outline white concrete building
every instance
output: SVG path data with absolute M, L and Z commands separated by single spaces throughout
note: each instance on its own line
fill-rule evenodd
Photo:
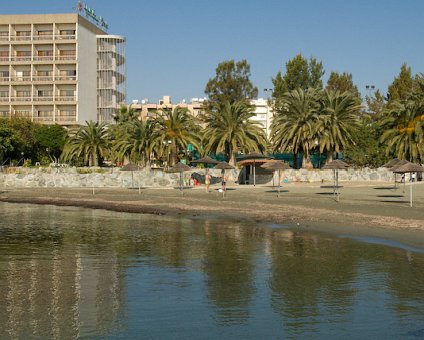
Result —
M 87 120 L 112 122 L 116 108 L 125 103 L 126 90 L 125 85 L 125 40 L 122 36 L 110 35 L 77 13 L 67 14 L 5 15 L 0 15 L 0 117 L 23 117 L 45 124 L 58 124 L 66 126 L 81 125 Z
M 257 98 L 259 99 L 251 100 L 251 104 L 255 107 L 255 116 L 250 119 L 256 121 L 261 124 L 268 138 L 270 135 L 270 127 L 272 120 L 273 114 L 272 109 L 268 104 L 267 100 L 266 100 L 262 98 Z

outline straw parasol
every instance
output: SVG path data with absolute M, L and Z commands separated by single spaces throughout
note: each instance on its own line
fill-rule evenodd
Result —
M 225 162 L 219 162 L 214 168 L 214 169 L 218 169 L 222 170 L 223 173 L 222 174 L 223 180 L 225 175 L 225 170 L 230 169 L 235 169 L 235 167 L 224 161 Z M 223 197 L 225 196 L 225 188 L 224 186 L 222 187 Z
M 394 159 L 393 159 L 382 165 L 382 167 L 390 168 L 396 165 L 399 161 L 400 160 L 396 158 Z
M 333 171 L 333 178 L 334 182 L 333 191 L 334 196 L 336 196 L 336 200 L 338 203 L 339 199 L 339 194 L 338 187 L 339 189 L 338 182 L 338 171 L 341 169 L 346 169 L 350 166 L 348 164 L 340 160 L 333 160 L 333 161 L 329 163 L 322 167 L 322 169 L 332 169 Z
M 191 161 L 191 163 L 198 164 L 205 164 L 203 165 L 212 164 L 217 164 L 220 162 L 216 160 L 215 160 L 208 156 L 204 156 L 206 157 L 200 158 L 196 160 Z M 206 173 L 208 172 L 208 168 L 206 168 Z
M 391 168 L 395 167 L 400 161 L 399 159 L 395 158 L 382 165 L 382 167 Z M 395 174 L 394 172 L 394 188 L 396 191 L 397 187 L 396 172 Z
M 260 167 L 268 169 L 273 170 L 273 171 L 278 170 L 278 182 L 277 193 L 277 197 L 279 197 L 280 190 L 281 176 L 281 170 L 285 170 L 290 168 L 291 167 L 287 164 L 281 161 L 273 161 L 264 164 Z
M 133 173 L 134 171 L 138 171 L 142 169 L 141 167 L 137 165 L 132 163 L 129 163 L 125 165 L 121 168 L 121 171 L 131 171 L 131 177 L 132 181 L 131 186 L 133 189 L 134 185 L 134 177 Z M 138 184 L 139 194 L 141 193 L 140 186 L 140 181 L 138 181 Z
M 393 163 L 395 164 L 391 166 L 390 170 L 394 172 L 395 176 L 395 189 L 397 189 L 396 186 L 396 173 L 405 174 L 402 172 L 397 172 L 396 170 L 400 167 L 408 163 L 410 163 L 406 160 L 396 160 L 398 161 Z M 405 182 L 405 178 L 403 177 L 404 178 L 403 183 L 403 193 L 405 193 L 405 188 L 406 184 Z
M 253 165 L 253 171 L 254 187 L 256 184 L 256 164 L 258 161 L 260 162 L 264 160 L 272 159 L 273 158 L 262 154 L 258 152 L 252 152 L 245 155 L 244 155 L 239 163 L 239 164 L 244 165 Z
M 424 167 L 421 166 L 417 164 L 409 162 L 406 163 L 395 167 L 396 168 L 392 171 L 395 173 L 409 173 L 424 172 Z M 412 208 L 413 202 L 413 182 L 410 178 L 410 205 Z
M 179 188 L 182 194 L 183 194 L 182 188 L 183 184 L 182 176 L 183 172 L 189 170 L 190 168 L 189 166 L 180 162 L 178 162 L 178 163 L 168 170 L 168 172 L 176 173 L 180 173 L 180 186 Z

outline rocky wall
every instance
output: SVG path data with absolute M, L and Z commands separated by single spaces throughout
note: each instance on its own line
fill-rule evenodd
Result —
M 140 171 L 122 171 L 118 168 L 48 168 L 42 167 L 34 168 L 17 167 L 19 168 L 3 168 L 0 174 L 0 187 L 61 187 L 68 188 L 91 187 L 174 187 L 179 186 L 180 173 L 169 173 L 158 170 L 144 169 Z M 385 168 L 372 169 L 368 168 L 339 170 L 339 181 L 356 181 L 360 182 L 373 181 L 392 181 L 394 177 L 392 172 Z M 302 169 L 296 170 L 290 169 L 281 173 L 281 179 L 288 183 L 299 182 L 333 182 L 333 170 L 310 170 Z M 278 180 L 278 172 L 266 174 L 257 175 L 256 184 L 263 184 L 272 183 L 273 177 L 276 184 Z M 195 172 L 204 175 L 205 169 L 194 169 L 183 173 L 183 185 L 190 185 L 194 184 L 190 179 L 191 174 Z M 239 180 L 239 170 L 225 170 L 230 185 Z M 211 176 L 221 177 L 221 170 L 210 169 Z

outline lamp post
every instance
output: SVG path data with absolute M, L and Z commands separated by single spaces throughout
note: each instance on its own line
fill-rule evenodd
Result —
M 21 162 L 22 160 L 22 165 L 24 165 L 24 152 L 19 153 L 21 154 L 21 158 L 18 163 L 18 165 L 17 163 L 18 167 Z
M 265 93 L 267 98 L 266 109 L 266 134 L 268 138 L 268 132 L 269 112 L 269 104 L 270 98 L 272 95 L 273 89 L 271 88 L 264 88 L 264 93 Z
M 318 168 L 320 168 L 320 156 L 321 156 L 320 152 L 320 148 L 319 141 L 317 140 L 315 140 L 315 145 L 318 149 Z
M 163 142 L 164 146 L 164 150 L 166 155 L 166 169 L 169 169 L 170 153 L 169 148 L 172 143 L 172 141 L 170 140 L 164 140 Z

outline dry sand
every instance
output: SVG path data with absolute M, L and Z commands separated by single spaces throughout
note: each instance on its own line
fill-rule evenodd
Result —
M 96 188 L 94 196 L 91 188 L 72 189 L 68 188 L 8 188 L 0 191 L 0 201 L 22 203 L 49 204 L 104 209 L 136 213 L 145 213 L 169 215 L 175 214 L 196 217 L 217 217 L 231 219 L 245 219 L 296 226 L 334 227 L 339 229 L 349 227 L 357 228 L 364 227 L 397 230 L 401 229 L 415 232 L 417 237 L 424 241 L 424 182 L 418 182 L 413 184 L 413 207 L 409 207 L 409 183 L 403 193 L 403 184 L 396 191 L 393 187 L 393 183 L 370 182 L 362 183 L 349 183 L 343 182 L 339 203 L 334 199 L 332 186 L 313 183 L 296 183 L 284 185 L 281 189 L 280 198 L 272 186 L 229 186 L 224 199 L 216 186 L 212 186 L 210 194 L 205 192 L 205 187 L 187 188 L 182 191 L 175 189 L 162 189 L 142 188 L 139 194 L 138 188 L 126 189 Z

